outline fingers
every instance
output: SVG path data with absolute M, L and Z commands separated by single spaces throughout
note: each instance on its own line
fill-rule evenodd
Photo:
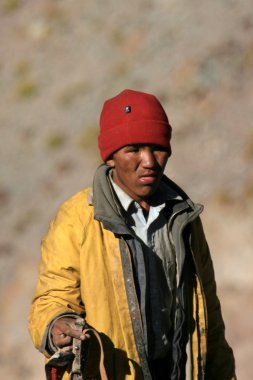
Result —
M 56 334 L 52 332 L 52 336 L 53 342 L 55 346 L 60 348 L 73 345 L 72 344 L 72 337 L 66 335 L 62 333 L 60 334 Z
M 77 319 L 71 318 L 61 318 L 57 320 L 52 328 L 51 333 L 52 339 L 55 346 L 59 347 L 63 347 L 68 346 L 72 344 L 72 339 L 75 338 L 82 340 L 89 339 L 88 333 L 86 336 L 80 329 L 80 325 L 75 324 L 76 320 Z

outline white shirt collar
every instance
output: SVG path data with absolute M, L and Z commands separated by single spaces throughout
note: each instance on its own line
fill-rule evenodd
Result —
M 182 200 L 182 197 L 175 193 L 171 191 L 171 190 L 165 183 L 161 181 L 157 190 L 154 197 L 155 201 L 157 201 L 157 205 L 156 206 L 159 210 L 164 207 L 166 201 L 169 200 Z M 138 209 L 139 204 L 135 201 L 119 186 L 113 181 L 112 174 L 112 170 L 110 170 L 109 174 L 109 178 L 120 202 L 125 211 L 128 211 L 129 207 L 133 201 Z

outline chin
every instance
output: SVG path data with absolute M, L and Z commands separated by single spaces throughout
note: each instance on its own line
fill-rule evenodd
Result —
M 141 192 L 143 193 L 138 195 L 143 198 L 148 198 L 154 194 L 157 188 L 153 188 L 151 189 L 146 189 L 148 190 Z

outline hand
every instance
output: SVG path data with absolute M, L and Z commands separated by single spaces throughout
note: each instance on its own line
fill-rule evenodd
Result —
M 68 317 L 64 317 L 59 319 L 54 323 L 54 324 L 52 328 L 51 333 L 53 344 L 57 347 L 61 348 L 69 346 L 73 345 L 72 344 L 72 339 L 75 338 L 82 340 L 88 339 L 90 337 L 87 335 L 83 335 L 82 331 L 78 330 L 78 326 L 75 324 L 77 319 Z

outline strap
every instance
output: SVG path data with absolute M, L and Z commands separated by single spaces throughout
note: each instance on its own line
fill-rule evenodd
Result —
M 106 371 L 104 364 L 104 352 L 102 342 L 99 334 L 95 329 L 91 328 L 88 328 L 83 330 L 84 335 L 85 335 L 90 332 L 92 332 L 97 339 L 100 347 L 100 357 L 99 368 L 100 372 L 101 380 L 108 380 L 108 379 Z
M 94 329 L 89 327 L 82 330 L 83 326 L 83 320 L 80 319 L 75 322 L 76 328 L 78 331 L 82 331 L 84 335 L 88 336 L 90 332 L 92 333 L 97 340 L 99 344 L 100 348 L 100 357 L 99 368 L 101 380 L 108 380 L 105 367 L 104 364 L 104 354 L 103 345 L 100 337 L 98 332 Z M 73 338 L 73 352 L 75 356 L 72 365 L 72 370 L 70 374 L 69 380 L 83 380 L 81 365 L 81 359 L 82 354 L 81 349 L 81 340 Z
M 72 351 L 74 355 L 73 363 L 72 364 L 72 369 L 69 378 L 69 380 L 81 380 L 83 379 L 81 369 L 81 341 L 78 339 L 74 338 L 73 341 L 73 347 Z
M 72 369 L 69 378 L 69 380 L 81 380 L 83 379 L 81 369 L 81 340 L 74 338 L 73 341 L 73 347 L 72 351 L 74 355 L 74 357 L 72 365 Z M 82 318 L 78 318 L 75 322 L 75 329 L 81 332 L 83 328 L 84 324 L 84 320 Z

